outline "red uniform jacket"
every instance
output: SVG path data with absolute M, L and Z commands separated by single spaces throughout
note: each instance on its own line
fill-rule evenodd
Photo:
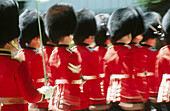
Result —
M 157 57 L 156 66 L 156 76 L 160 77 L 159 78 L 159 83 L 158 81 L 160 88 L 159 86 L 158 100 L 157 98 L 158 102 L 169 102 L 170 90 L 169 92 L 170 83 L 169 85 L 170 81 L 170 76 L 169 78 L 170 70 L 170 58 L 169 60 L 170 54 L 170 46 L 168 45 L 166 46 L 165 46 L 162 48 L 160 50 Z M 164 77 L 163 75 L 164 73 Z
M 170 89 L 169 91 L 170 85 L 170 57 L 169 59 L 170 55 L 170 46 L 168 45 L 166 46 L 165 46 L 162 48 L 160 50 L 157 57 L 156 66 L 156 74 L 159 78 L 159 82 L 158 82 L 160 86 L 159 88 L 158 101 L 161 102 L 168 102 L 170 101 L 169 96 L 170 98 Z M 164 77 L 163 75 L 164 73 Z
M 1 103 L 5 104 L 3 105 L 1 111 L 16 111 L 20 110 L 23 111 L 27 111 L 28 109 L 28 105 L 26 104 L 24 104 L 23 98 L 29 102 L 37 102 L 41 100 L 42 98 L 42 94 L 39 93 L 33 85 L 29 72 L 28 67 L 26 63 L 18 60 L 13 57 L 11 52 L 7 50 L 3 49 L 0 49 L 0 73 L 0 89 L 1 87 L 0 96 L 0 103 Z M 4 97 L 4 101 L 3 99 Z
M 45 83 L 44 73 L 43 69 L 43 65 L 42 56 L 36 52 L 37 51 L 33 48 L 28 47 L 30 48 L 20 50 L 16 56 L 15 57 L 20 59 L 24 61 L 28 64 L 30 73 L 32 78 L 33 83 L 36 88 L 39 88 L 45 85 L 44 83 Z M 33 104 L 32 103 L 31 108 L 48 108 L 48 105 L 46 104 L 46 100 L 45 100 L 40 103 Z
M 104 95 L 103 96 L 101 91 L 100 84 L 100 79 L 98 79 L 99 77 L 99 61 L 97 53 L 92 48 L 87 46 L 89 44 L 86 44 L 82 46 L 76 46 L 72 48 L 73 51 L 78 54 L 78 55 L 81 60 L 82 76 L 86 81 L 83 86 L 83 92 L 85 96 L 86 97 L 82 97 L 81 104 L 82 108 L 84 109 L 89 107 L 89 105 L 92 105 L 105 104 L 105 100 Z
M 44 56 L 46 69 L 47 76 L 50 77 L 51 75 L 51 70 L 49 64 L 49 59 L 53 50 L 54 50 L 54 46 L 50 45 L 46 45 L 48 46 L 44 46 L 43 49 Z M 42 51 L 40 48 L 39 53 L 42 57 Z M 50 84 L 49 81 L 48 83 Z
M 55 92 L 54 96 L 51 100 L 50 102 L 49 109 L 54 110 L 60 109 L 65 110 L 79 110 L 81 109 L 80 104 L 80 96 L 81 98 L 80 86 L 82 83 L 82 81 L 80 77 L 81 66 L 79 61 L 78 58 L 77 54 L 70 50 L 67 46 L 68 45 L 58 45 L 60 46 L 56 47 L 52 53 L 49 61 L 51 69 L 51 74 L 50 78 L 51 84 L 56 85 L 58 85 Z
M 147 59 L 146 61 L 147 57 L 144 55 L 146 55 L 144 51 L 144 50 L 140 44 L 137 44 L 132 42 L 132 43 L 129 44 L 130 47 L 131 45 L 133 52 L 133 56 L 129 59 L 131 59 L 133 65 L 132 68 L 133 73 L 132 71 L 133 75 L 134 73 L 136 83 L 137 85 L 138 91 L 142 97 L 144 101 L 145 100 L 148 100 L 149 98 L 149 93 L 148 89 L 149 91 L 146 75 L 147 75 L 146 71 Z
M 162 79 L 162 75 L 165 74 L 170 74 L 170 67 L 169 69 L 170 63 L 169 57 L 170 55 L 170 46 L 163 46 L 165 47 L 161 48 L 158 54 L 156 64 L 156 74 L 159 78 L 159 86 L 160 84 Z
M 20 50 L 15 57 L 20 59 L 24 61 L 28 64 L 31 75 L 34 85 L 36 88 L 40 88 L 40 87 L 44 86 L 45 78 L 44 80 L 43 67 L 42 56 L 41 58 L 40 54 L 36 53 L 36 50 L 34 48 L 28 47 L 30 48 Z
M 156 76 L 155 71 L 156 57 L 158 53 L 158 51 L 154 51 L 154 50 L 149 47 L 151 46 L 144 44 L 140 44 L 143 46 L 139 49 L 141 50 L 139 51 L 143 53 L 138 56 L 139 57 L 141 58 L 140 69 L 141 72 L 142 70 L 145 71 L 145 74 L 147 81 L 149 96 L 150 97 L 157 97 L 159 85 L 158 82 L 159 78 L 157 77 Z
M 142 101 L 137 89 L 137 87 L 135 83 L 134 76 L 131 69 L 132 69 L 132 62 L 130 58 L 132 57 L 133 53 L 130 46 L 126 45 L 125 45 L 122 43 L 116 43 L 118 44 L 109 48 L 105 57 L 105 59 L 107 62 L 105 71 L 107 80 L 109 80 L 105 82 L 108 84 L 111 82 L 109 88 L 110 89 L 107 93 L 112 97 L 108 97 L 108 99 L 114 102 L 118 101 L 123 102 L 140 102 Z M 114 96 L 120 91 L 116 91 L 119 90 L 121 89 L 120 94 L 120 99 Z M 115 83 L 118 86 L 116 87 L 115 88 Z M 117 100 L 115 100 L 115 99 L 119 99 Z M 109 81 L 110 79 L 111 81 Z M 115 98 L 113 99 L 111 98 Z M 121 88 L 120 87 L 121 85 Z
M 49 60 L 50 56 L 54 48 L 54 46 L 50 45 L 48 46 L 44 46 L 43 49 L 45 64 L 45 65 L 47 77 L 48 78 L 51 72 L 50 73 Z M 46 99 L 44 100 L 43 101 L 39 103 L 35 103 L 31 105 L 31 108 L 48 108 L 48 103 Z M 39 53 L 41 58 L 39 58 L 39 55 L 37 55 L 38 59 L 41 59 L 42 60 L 39 62 L 39 64 L 37 62 L 36 65 L 37 63 L 39 68 L 41 66 L 38 65 L 41 65 L 42 65 L 42 71 L 43 69 L 42 74 L 44 74 L 44 72 L 43 63 L 42 64 L 41 62 L 42 61 L 43 62 L 42 56 L 42 50 L 40 49 L 38 53 Z M 40 78 L 41 81 L 38 81 L 42 83 L 41 86 L 44 82 L 44 86 L 45 85 L 44 81 L 45 83 L 44 75 L 41 80 Z
M 104 82 L 106 78 L 105 77 L 104 69 L 105 67 L 105 62 L 104 58 L 107 51 L 107 48 L 109 47 L 105 46 L 99 46 L 95 48 L 96 53 L 97 52 L 99 59 L 99 78 L 101 78 L 100 86 L 101 88 L 102 95 L 104 95 L 105 99 L 107 94 L 106 91 L 107 93 L 107 88 L 105 87 L 108 87 L 104 85 L 106 85 Z

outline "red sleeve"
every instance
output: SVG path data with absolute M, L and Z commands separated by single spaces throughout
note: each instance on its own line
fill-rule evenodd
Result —
M 28 67 L 26 63 L 24 62 L 22 62 L 19 67 L 16 75 L 15 75 L 18 86 L 19 89 L 21 94 L 26 101 L 27 99 L 27 101 L 32 103 L 41 101 L 42 97 L 43 97 L 42 94 L 41 95 L 33 85 L 31 77 L 29 73 Z
M 105 73 L 104 86 L 105 89 L 103 90 L 106 92 L 104 92 L 107 96 L 107 91 L 110 81 L 111 72 L 109 66 L 111 65 L 105 65 Z
M 161 58 L 160 56 L 157 60 L 156 65 L 156 75 L 159 79 L 159 85 L 161 83 L 163 74 L 167 73 L 168 75 L 169 73 L 169 66 L 168 68 L 169 64 L 169 60 L 166 60 L 163 55 Z

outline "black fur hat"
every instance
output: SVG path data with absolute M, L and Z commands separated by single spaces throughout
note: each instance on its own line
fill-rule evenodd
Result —
M 160 14 L 156 12 L 146 12 L 144 15 L 144 20 L 145 28 L 145 32 L 143 33 L 143 37 L 144 37 L 142 41 L 145 41 L 149 39 L 150 38 L 155 38 L 159 37 L 158 34 L 154 33 L 156 32 L 150 27 L 154 27 L 156 30 L 160 31 L 160 28 L 157 27 L 159 26 L 158 19 L 160 20 L 161 18 Z
M 47 46 L 47 42 L 50 41 L 45 32 L 44 33 L 42 37 L 42 41 L 44 46 Z M 44 18 L 45 19 L 46 12 L 43 14 L 42 19 L 43 19 L 43 22 L 45 22 Z M 45 23 L 44 23 L 45 24 Z
M 108 20 L 110 16 L 110 15 L 106 13 L 101 13 L 103 14 L 99 14 L 95 16 L 96 20 L 97 27 L 97 31 L 95 35 L 95 42 L 97 46 L 101 46 L 106 45 L 104 44 L 107 39 L 108 39 L 109 35 L 107 35 L 108 31 L 107 26 Z
M 19 26 L 19 18 L 18 5 L 16 1 L 14 0 L 0 0 L 0 47 L 2 47 L 7 43 L 14 39 L 14 38 L 18 38 L 20 32 L 19 28 L 18 24 Z
M 32 39 L 40 35 L 39 32 L 38 22 L 38 18 L 37 11 L 35 10 L 27 10 L 23 12 L 19 17 L 19 26 L 21 31 L 19 39 L 20 39 L 20 44 L 22 48 L 26 47 L 25 43 L 30 43 Z M 41 28 L 42 35 L 44 32 L 44 25 L 41 14 L 40 16 L 40 20 Z
M 144 24 L 143 13 L 142 9 L 138 7 L 134 7 L 135 11 L 136 9 L 137 14 L 136 18 L 137 20 L 135 24 L 134 24 L 136 27 L 134 31 L 133 33 L 132 31 L 132 39 L 138 35 L 143 33 L 145 29 Z
M 77 12 L 77 21 L 78 23 L 77 28 L 74 34 L 74 40 L 75 44 L 80 45 L 82 45 L 83 41 L 91 35 L 95 35 L 97 29 L 96 24 L 95 16 L 93 12 L 90 10 L 86 9 L 82 9 L 78 11 Z
M 170 8 L 164 16 L 162 20 L 162 27 L 165 33 L 165 37 L 164 35 L 165 40 L 169 45 L 170 43 Z
M 77 23 L 76 16 L 74 10 L 72 6 L 67 4 L 56 4 L 51 7 L 50 7 L 45 16 L 45 30 L 47 35 L 53 43 L 58 43 L 59 40 L 63 37 L 68 35 L 73 34 L 76 28 Z
M 122 38 L 124 36 L 130 33 L 133 35 L 137 35 L 140 33 L 136 33 L 139 31 L 140 32 L 137 28 L 138 22 L 139 22 L 138 18 L 139 14 L 137 11 L 137 8 L 125 7 L 126 8 L 121 8 L 112 13 L 112 14 L 109 20 L 108 26 L 110 33 L 110 41 L 111 39 L 112 43 L 114 43 L 118 40 Z

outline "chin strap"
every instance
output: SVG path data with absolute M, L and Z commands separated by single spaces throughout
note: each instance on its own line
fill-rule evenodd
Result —
M 160 19 L 156 16 L 157 21 L 159 25 L 156 27 L 160 30 L 158 30 L 154 27 L 151 25 L 149 25 L 149 28 L 151 28 L 154 34 L 159 35 L 157 36 L 161 39 L 160 40 L 164 41 L 164 36 L 165 36 L 164 32 L 162 28 L 162 25 Z
M 38 19 L 38 23 L 40 36 L 41 44 L 41 48 L 43 61 L 44 77 L 45 79 L 45 84 L 47 87 L 47 78 L 46 71 L 45 62 L 43 48 L 42 36 L 41 27 L 39 14 L 38 7 L 38 0 L 35 0 L 36 2 L 37 13 Z
M 19 47 L 14 41 L 13 39 L 11 42 L 10 40 L 10 44 L 18 50 L 19 50 Z
M 106 32 L 106 36 L 110 37 L 110 33 L 108 29 L 104 20 L 100 14 L 97 15 L 100 17 L 102 24 L 101 22 L 102 27 L 103 25 Z

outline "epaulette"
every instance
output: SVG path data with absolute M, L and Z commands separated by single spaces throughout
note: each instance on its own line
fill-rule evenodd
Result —
M 93 48 L 89 46 L 87 46 L 87 50 L 88 49 L 92 52 L 94 52 L 94 48 Z
M 10 58 L 18 61 L 21 62 L 23 62 L 23 60 L 18 58 L 12 57 Z
M 71 53 L 74 53 L 74 51 L 73 51 L 69 48 L 67 46 L 66 50 Z

